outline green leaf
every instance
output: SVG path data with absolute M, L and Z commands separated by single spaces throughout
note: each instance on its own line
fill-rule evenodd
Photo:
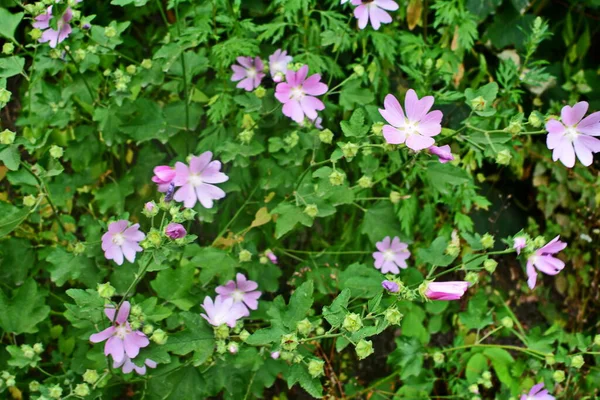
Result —
M 344 289 L 335 299 L 330 306 L 323 307 L 323 316 L 329 323 L 332 327 L 336 328 L 342 325 L 344 319 L 347 312 L 347 307 L 351 294 L 351 289 Z
M 441 266 L 444 267 L 450 265 L 453 261 L 457 257 L 445 254 L 446 249 L 448 244 L 447 240 L 443 237 L 437 237 L 431 244 L 429 248 L 424 249 L 422 248 L 417 250 L 417 256 L 420 261 L 421 262 L 437 266 Z
M 360 87 L 361 83 L 359 79 L 355 79 L 350 81 L 342 88 L 339 101 L 341 106 L 346 110 L 351 110 L 355 108 L 355 105 L 359 105 L 363 106 L 373 102 L 374 98 L 373 93 L 369 89 Z
M 157 103 L 146 99 L 139 99 L 134 103 L 133 116 L 121 126 L 121 131 L 126 133 L 139 143 L 153 139 L 162 139 L 163 141 L 167 139 L 165 134 L 166 122 L 163 111 Z
M 36 325 L 47 318 L 51 308 L 45 305 L 45 299 L 46 295 L 38 292 L 38 287 L 36 283 L 33 279 L 29 279 L 19 288 L 13 291 L 13 297 L 10 298 L 0 289 L 0 326 L 4 331 L 16 334 L 29 333 L 34 333 L 38 331 Z
M 279 204 L 270 214 L 278 214 L 276 222 L 275 235 L 278 239 L 293 229 L 297 223 L 310 227 L 313 223 L 313 219 L 304 213 L 302 209 L 286 202 Z
M 8 361 L 8 365 L 14 366 L 18 368 L 27 368 L 32 365 L 36 365 L 41 359 L 39 355 L 35 354 L 32 358 L 27 358 L 24 354 L 23 350 L 19 347 L 15 345 L 10 345 L 5 348 L 10 353 L 11 357 Z
M 470 178 L 467 172 L 460 168 L 447 163 L 448 164 L 442 164 L 438 162 L 431 162 L 427 164 L 427 175 L 431 185 L 435 187 L 441 194 L 449 194 L 450 192 L 447 186 L 458 186 L 470 182 Z
M 272 326 L 274 327 L 260 329 L 253 333 L 246 341 L 247 344 L 255 346 L 263 346 L 272 343 L 279 342 L 282 336 L 285 332 L 280 327 Z
M 401 370 L 400 379 L 404 380 L 411 376 L 418 376 L 421 372 L 424 362 L 423 347 L 417 338 L 402 336 L 396 339 L 397 348 L 388 358 L 388 363 L 396 366 Z
M 306 368 L 303 364 L 294 364 L 290 369 L 289 375 L 287 377 L 287 384 L 290 389 L 295 383 L 299 383 L 302 388 L 315 398 L 322 398 L 322 386 L 319 380 L 311 377 Z
M 149 0 L 112 0 L 110 4 L 114 5 L 123 6 L 129 5 L 131 4 L 137 7 L 141 7 L 146 5 L 147 4 Z
M 290 299 L 288 307 L 283 321 L 286 326 L 291 329 L 295 329 L 297 322 L 305 318 L 310 310 L 314 300 L 313 296 L 314 286 L 313 281 L 303 282 L 303 284 L 295 290 Z
M 479 292 L 470 299 L 466 312 L 461 312 L 459 315 L 460 321 L 469 329 L 482 329 L 487 326 L 493 324 L 493 318 L 491 314 L 494 310 L 487 307 L 487 302 L 488 298 L 486 294 L 482 292 Z
M 155 279 L 150 283 L 152 288 L 154 289 L 159 297 L 175 304 L 180 308 L 187 311 L 194 303 L 190 301 L 181 301 L 187 297 L 189 290 L 193 284 L 194 268 L 190 263 L 184 266 L 179 266 L 174 269 L 168 269 L 160 271 Z
M 507 386 L 515 393 L 519 389 L 518 384 L 513 378 L 510 373 L 511 366 L 514 365 L 515 360 L 506 350 L 498 348 L 486 348 L 483 352 L 484 355 L 489 358 L 499 380 Z
M 21 159 L 20 154 L 18 150 L 18 145 L 11 145 L 4 148 L 0 153 L 0 161 L 4 163 L 7 168 L 12 171 L 15 171 L 19 169 L 19 164 Z
M 11 207 L 10 211 L 7 212 L 3 210 L 3 214 L 0 218 L 0 237 L 3 237 L 7 235 L 17 228 L 28 216 L 30 212 L 30 209 L 25 207 L 23 208 L 19 208 L 12 206 Z
M 95 200 L 98 204 L 99 210 L 101 214 L 106 214 L 109 210 L 113 210 L 117 214 L 124 213 L 125 198 L 134 192 L 133 176 L 129 175 L 126 175 L 118 181 L 112 181 L 106 185 L 97 190 L 95 194 Z
M 13 14 L 4 8 L 0 8 L 0 35 L 8 39 L 14 39 L 14 34 L 16 29 L 23 17 L 24 13 L 21 12 L 16 14 Z
M 482 373 L 487 370 L 488 362 L 486 357 L 480 353 L 476 353 L 471 356 L 468 361 L 465 368 L 465 372 L 468 384 L 472 384 L 476 383 L 481 377 Z
M 167 343 L 163 347 L 172 353 L 178 355 L 186 355 L 194 351 L 194 360 L 200 364 L 207 360 L 212 354 L 214 350 L 214 335 L 213 331 L 199 313 L 183 312 L 181 316 L 183 320 L 185 329 L 181 331 L 169 336 Z
M 382 292 L 381 282 L 383 279 L 383 275 L 373 267 L 358 263 L 355 263 L 351 265 L 339 275 L 339 283 L 341 289 L 350 289 L 351 291 L 352 297 L 371 298 Z
M 93 266 L 93 261 L 89 258 L 82 255 L 77 255 L 67 252 L 63 247 L 57 247 L 46 257 L 46 261 L 52 264 L 53 268 L 50 269 L 51 279 L 58 287 L 62 286 L 67 280 L 76 279 L 81 275 L 82 271 Z
M 349 121 L 341 121 L 340 125 L 345 136 L 350 137 L 364 137 L 369 130 L 370 129 L 369 125 L 365 124 L 365 114 L 363 108 L 357 108 L 353 113 Z
M 368 209 L 364 216 L 360 231 L 368 236 L 372 244 L 382 240 L 386 236 L 394 237 L 398 236 L 401 231 L 401 225 L 394 211 L 393 205 L 388 201 L 383 202 L 379 202 Z
M 24 67 L 25 61 L 24 57 L 14 56 L 10 56 L 12 57 L 0 58 L 0 78 L 8 78 L 18 74 L 22 73 Z
M 234 270 L 237 265 L 237 261 L 232 258 L 226 251 L 211 247 L 205 247 L 207 248 L 202 248 L 191 258 L 191 263 L 201 268 L 200 276 L 200 280 L 204 285 L 215 277 L 218 277 L 220 282 L 224 282 L 230 279 L 234 276 Z
M 161 374 L 151 379 L 149 383 L 149 392 L 151 400 L 170 400 L 193 399 L 201 399 L 207 397 L 202 389 L 207 385 L 197 367 L 191 365 L 174 370 L 166 376 Z

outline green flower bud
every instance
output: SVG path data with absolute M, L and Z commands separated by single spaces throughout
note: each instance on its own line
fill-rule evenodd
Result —
M 42 343 L 35 343 L 33 347 L 33 349 L 36 354 L 40 354 L 43 353 L 44 349 L 44 347 Z
M 80 62 L 84 60 L 85 58 L 86 52 L 85 50 L 80 48 L 73 52 L 75 60 Z
M 267 92 L 265 88 L 261 86 L 258 86 L 254 91 L 255 96 L 260 99 L 264 97 L 265 96 Z
M 377 122 L 372 125 L 371 130 L 372 133 L 378 136 L 381 136 L 384 124 L 385 123 L 379 122 Z
M 373 186 L 373 182 L 371 177 L 367 176 L 362 176 L 358 181 L 358 183 L 359 187 L 364 188 L 370 188 Z
M 471 271 L 467 273 L 465 277 L 465 281 L 470 282 L 472 286 L 473 285 L 477 284 L 479 281 L 479 274 L 476 272 Z
M 490 372 L 488 371 L 484 371 L 482 374 L 482 378 L 487 381 L 491 380 L 492 376 Z
M 445 253 L 451 256 L 456 257 L 460 254 L 460 245 L 458 246 L 452 243 L 449 243 L 445 250 Z
M 240 332 L 239 337 L 242 342 L 245 342 L 248 338 L 250 335 L 250 333 L 246 330 L 245 329 Z
M 137 69 L 138 68 L 134 65 L 132 64 L 126 67 L 126 72 L 131 75 L 134 75 L 136 73 Z
M 551 366 L 555 364 L 556 362 L 554 355 L 550 354 L 551 355 L 546 355 L 545 360 L 547 364 Z
M 57 49 L 51 49 L 49 53 L 50 58 L 55 59 L 60 59 L 61 57 L 61 52 Z
M 252 253 L 249 251 L 245 249 L 241 250 L 238 256 L 240 262 L 247 262 L 251 261 L 252 257 Z
M 33 29 L 32 29 L 29 34 L 34 41 L 36 41 L 41 38 L 42 34 L 43 34 L 41 30 L 37 28 Z
M 3 130 L 5 131 L 0 132 L 0 144 L 7 145 L 13 144 L 15 139 L 16 135 L 15 133 L 7 129 Z M 8 92 L 9 95 L 5 102 L 4 99 L 0 98 L 0 102 L 7 103 L 10 99 L 10 92 Z
M 325 332 L 324 328 L 319 326 L 316 330 L 316 334 L 320 336 L 324 334 Z
M 297 132 L 295 131 L 288 136 L 284 138 L 284 142 L 291 148 L 295 147 L 298 144 L 299 140 L 299 136 Z
M 481 245 L 486 249 L 489 249 L 494 247 L 495 240 L 493 235 L 491 235 L 488 233 L 487 233 L 483 235 L 480 241 Z
M 239 350 L 239 345 L 235 342 L 230 342 L 228 346 L 228 349 L 229 353 L 233 354 L 237 354 Z
M 350 160 L 356 156 L 360 147 L 357 144 L 353 143 L 346 143 L 341 147 L 343 155 L 346 159 Z
M 354 73 L 359 77 L 361 77 L 364 75 L 365 71 L 364 67 L 361 65 L 355 65 L 353 68 Z
M 473 394 L 479 394 L 478 384 L 473 384 L 468 387 L 469 392 Z
M 151 60 L 149 59 L 144 59 L 141 63 L 141 67 L 145 69 L 151 69 L 153 64 Z
M 230 332 L 229 327 L 225 324 L 223 324 L 219 326 L 214 328 L 214 334 L 216 339 L 219 339 L 224 340 L 228 338 Z
M 585 363 L 584 359 L 582 355 L 576 355 L 571 358 L 571 367 L 573 367 L 577 369 L 580 369 Z
M 308 367 L 308 371 L 310 375 L 314 378 L 316 378 L 324 374 L 324 361 L 320 360 L 313 359 L 309 362 Z
M 96 383 L 99 378 L 99 375 L 96 370 L 93 370 L 89 369 L 87 370 L 86 370 L 82 377 L 84 381 L 90 384 L 92 384 Z
M 32 359 L 34 358 L 36 354 L 31 346 L 25 344 L 20 346 L 20 348 L 23 353 L 23 355 L 25 358 Z
M 301 354 L 295 353 L 293 359 L 293 363 L 297 364 L 301 363 L 304 358 Z
M 12 387 L 16 386 L 16 381 L 14 376 L 12 376 L 12 377 L 6 380 L 6 386 L 8 387 Z
M 522 132 L 522 125 L 520 122 L 516 121 L 511 121 L 509 125 L 505 130 L 514 135 L 519 133 Z
M 32 195 L 28 195 L 23 198 L 23 202 L 24 206 L 28 207 L 32 207 L 35 205 L 36 201 L 36 197 L 35 197 Z
M 14 45 L 11 43 L 8 42 L 4 44 L 2 48 L 2 53 L 6 55 L 10 55 L 13 53 L 14 49 Z
M 168 338 L 167 334 L 162 329 L 158 329 L 153 332 L 153 333 L 150 339 L 151 340 L 157 344 L 162 345 L 166 343 Z
M 194 220 L 197 214 L 197 213 L 195 210 L 191 209 L 185 209 L 181 214 L 185 221 L 190 221 Z
M 260 264 L 264 264 L 263 265 L 268 263 L 269 261 L 269 260 L 266 256 L 262 255 L 259 258 L 259 260 Z
M 130 311 L 133 316 L 140 316 L 143 312 L 141 306 L 136 304 L 132 308 L 131 306 L 131 311 Z
M 433 354 L 433 358 L 435 365 L 440 365 L 444 363 L 445 359 L 445 357 L 443 353 L 439 352 L 436 352 Z
M 36 392 L 40 390 L 40 386 L 41 386 L 39 382 L 34 380 L 29 383 L 29 391 L 32 392 Z
M 392 204 L 398 204 L 402 198 L 402 197 L 400 193 L 396 191 L 391 191 L 389 197 Z
M 217 353 L 221 354 L 225 354 L 227 351 L 227 345 L 225 341 L 221 340 L 217 341 L 216 342 L 216 349 Z
M 297 331 L 302 335 L 306 337 L 310 335 L 310 334 L 313 330 L 313 327 L 310 321 L 306 318 L 302 320 L 298 322 L 297 321 L 296 327 Z
M 115 27 L 111 26 L 107 26 L 104 30 L 104 34 L 107 38 L 111 38 L 116 36 L 117 34 Z
M 558 370 L 553 373 L 553 380 L 557 383 L 562 383 L 565 379 L 565 375 L 564 371 L 560 370 Z
M 107 77 L 111 75 L 112 73 L 110 69 L 105 69 L 103 72 L 103 76 Z
M 534 239 L 533 244 L 535 248 L 539 248 L 543 247 L 546 243 L 546 241 L 544 237 L 542 236 L 538 236 Z
M 139 321 L 135 320 L 134 320 L 130 322 L 131 329 L 132 328 L 135 332 L 135 330 L 139 330 L 141 327 L 141 323 Z
M 339 186 L 343 184 L 345 180 L 345 174 L 336 170 L 332 172 L 329 176 L 329 180 L 332 186 Z
M 594 340 L 594 345 L 599 346 L 600 346 L 600 334 L 596 334 L 598 335 L 595 335 Z
M 544 119 L 543 115 L 537 111 L 533 111 L 530 115 L 528 119 L 529 124 L 534 127 L 537 128 L 541 127 L 543 125 Z
M 281 337 L 281 345 L 284 350 L 292 351 L 296 349 L 299 343 L 296 334 L 292 333 L 288 333 L 290 334 L 286 334 Z
M 73 253 L 76 255 L 80 255 L 84 253 L 86 249 L 86 248 L 85 244 L 81 242 L 77 242 L 74 247 L 73 249 Z
M 281 352 L 280 355 L 281 359 L 285 361 L 290 361 L 293 359 L 294 355 L 294 354 L 290 352 L 284 351 L 285 352 Z
M 356 346 L 355 349 L 357 355 L 361 360 L 369 356 L 370 355 L 374 352 L 372 342 L 367 340 L 361 339 Z
M 384 315 L 386 321 L 393 325 L 400 325 L 400 323 L 403 317 L 403 315 L 398 309 L 394 307 L 391 307 L 386 310 Z
M 90 390 L 88 385 L 84 383 L 76 385 L 76 386 L 74 391 L 75 395 L 82 397 L 88 396 L 90 394 Z
M 498 264 L 495 260 L 491 259 L 486 259 L 483 264 L 485 270 L 489 272 L 490 274 L 495 272 L 496 268 Z
M 483 382 L 483 386 L 487 389 L 491 389 L 493 387 L 493 383 L 489 380 L 487 380 Z
M 115 294 L 116 290 L 109 282 L 102 284 L 98 284 L 97 289 L 97 291 L 101 298 L 110 299 Z
M 148 232 L 146 239 L 146 241 L 156 248 L 160 247 L 161 244 L 163 239 L 161 233 L 157 230 L 153 228 Z
M 238 139 L 243 143 L 247 144 L 251 142 L 253 138 L 254 134 L 254 132 L 255 131 L 246 129 L 238 134 Z
M 470 103 L 471 107 L 474 111 L 483 111 L 486 107 L 487 103 L 485 99 L 481 96 L 475 97 L 477 98 L 472 99 Z
M 51 387 L 50 387 L 48 391 L 48 394 L 51 398 L 58 399 L 62 396 L 62 389 L 59 385 L 55 385 Z
M 318 207 L 314 204 L 310 204 L 305 207 L 304 212 L 307 215 L 312 218 L 314 218 L 317 216 L 318 212 Z
M 330 144 L 332 143 L 333 135 L 332 131 L 328 129 L 325 129 L 319 132 L 319 140 L 323 143 Z
M 342 327 L 349 332 L 355 332 L 359 330 L 363 325 L 362 320 L 359 314 L 354 313 L 350 313 L 345 316 Z
M 506 316 L 501 319 L 501 325 L 506 328 L 508 329 L 512 329 L 514 325 L 514 321 L 510 317 Z
M 152 325 L 148 324 L 143 327 L 143 333 L 147 335 L 151 335 L 153 333 L 154 329 L 154 327 Z
M 512 155 L 509 150 L 504 149 L 497 153 L 496 157 L 495 162 L 500 165 L 509 165 L 512 158 Z

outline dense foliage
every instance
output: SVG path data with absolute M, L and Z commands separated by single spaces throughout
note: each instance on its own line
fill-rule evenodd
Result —
M 337 398 L 356 399 L 593 399 L 599 397 L 600 171 L 600 93 L 600 57 L 593 50 L 599 36 L 600 1 L 532 0 L 313 0 L 182 0 L 42 1 L 0 0 L 0 343 L 0 392 L 4 398 L 65 399 Z

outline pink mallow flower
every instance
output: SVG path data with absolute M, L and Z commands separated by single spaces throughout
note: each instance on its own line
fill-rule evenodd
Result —
M 315 120 L 318 116 L 317 111 L 323 110 L 325 107 L 322 101 L 313 96 L 325 94 L 328 88 L 325 83 L 320 82 L 321 78 L 320 74 L 314 74 L 307 78 L 308 70 L 308 66 L 304 65 L 296 72 L 289 69 L 286 73 L 286 82 L 279 83 L 276 87 L 275 92 L 275 96 L 283 105 L 283 114 L 291 118 L 298 123 L 302 123 L 306 115 L 309 120 Z
M 389 292 L 393 293 L 397 293 L 399 290 L 399 285 L 393 281 L 385 280 L 383 281 L 382 282 L 382 287 Z
M 265 251 L 265 255 L 269 260 L 272 264 L 278 264 L 278 259 L 276 255 L 269 249 Z
M 230 280 L 224 285 L 218 287 L 214 290 L 218 293 L 217 300 L 233 299 L 233 307 L 239 310 L 243 316 L 249 316 L 250 312 L 249 309 L 254 310 L 258 309 L 258 299 L 261 295 L 261 291 L 256 291 L 258 285 L 256 282 L 248 280 L 243 274 L 239 273 L 236 276 L 236 281 Z
M 158 191 L 164 193 L 168 191 L 170 184 L 174 179 L 176 175 L 176 170 L 169 166 L 158 166 L 153 169 L 154 175 L 151 180 L 158 185 Z
M 113 368 L 117 369 L 122 367 L 122 373 L 128 374 L 134 371 L 140 375 L 146 375 L 146 366 L 150 368 L 156 368 L 157 363 L 150 359 L 145 359 L 144 364 L 146 365 L 138 366 L 127 356 L 123 356 L 125 357 L 119 362 L 115 361 L 113 363 Z
M 94 343 L 98 343 L 106 340 L 104 353 L 108 356 L 110 354 L 115 362 L 119 363 L 123 361 L 125 357 L 134 358 L 139 354 L 140 349 L 149 345 L 149 341 L 145 334 L 138 330 L 134 331 L 127 320 L 130 312 L 130 303 L 126 300 L 119 309 L 115 319 L 115 308 L 111 307 L 105 307 L 105 313 L 108 318 L 113 324 L 108 328 L 98 333 L 90 335 L 89 340 Z
M 554 396 L 550 395 L 548 391 L 544 389 L 544 383 L 540 383 L 533 386 L 530 391 L 527 395 L 523 394 L 519 400 L 555 400 Z
M 559 240 L 560 236 L 557 236 L 543 247 L 537 250 L 528 258 L 526 267 L 528 278 L 528 285 L 530 289 L 534 289 L 536 285 L 537 275 L 536 269 L 548 275 L 556 275 L 565 267 L 565 263 L 559 259 L 552 256 L 566 248 L 567 244 Z
M 391 0 L 352 0 L 352 4 L 356 7 L 354 11 L 354 15 L 358 20 L 358 25 L 360 29 L 364 29 L 369 21 L 370 20 L 372 26 L 375 30 L 379 30 L 381 23 L 386 24 L 392 22 L 392 17 L 384 10 L 393 11 L 398 9 L 399 7 L 397 3 Z
M 231 67 L 234 72 L 231 78 L 231 81 L 241 81 L 235 86 L 238 88 L 242 88 L 247 91 L 251 91 L 258 87 L 265 75 L 263 71 L 264 65 L 262 61 L 259 57 L 251 58 L 253 57 L 237 57 L 237 62 L 241 65 L 232 65 Z
M 57 30 L 52 29 L 50 26 L 50 22 L 53 17 L 52 10 L 52 6 L 47 8 L 46 13 L 40 15 L 35 18 L 35 22 L 31 25 L 35 28 L 43 30 L 43 33 L 39 40 L 40 43 L 48 42 L 51 48 L 56 48 L 57 45 L 65 40 L 71 33 L 72 29 L 69 23 L 72 18 L 72 11 L 70 7 L 67 8 L 61 18 L 57 19 Z
M 545 127 L 548 132 L 547 139 L 547 145 L 548 149 L 553 150 L 553 161 L 560 160 L 566 167 L 571 168 L 575 165 L 575 155 L 585 167 L 592 164 L 593 160 L 593 153 L 600 152 L 600 140 L 592 136 L 600 136 L 600 112 L 596 112 L 582 119 L 588 110 L 589 104 L 584 101 L 576 103 L 573 107 L 567 106 L 563 107 L 561 113 L 562 123 L 555 119 L 551 119 L 547 122 Z
M 192 156 L 189 167 L 180 161 L 175 164 L 176 176 L 174 180 L 175 185 L 180 187 L 174 195 L 175 200 L 184 203 L 185 208 L 193 208 L 198 200 L 205 208 L 213 208 L 213 200 L 221 199 L 225 197 L 225 192 L 213 184 L 226 182 L 229 178 L 224 173 L 220 172 L 221 166 L 220 161 L 211 161 L 213 152 L 207 151 L 198 156 Z
M 124 256 L 131 263 L 135 262 L 136 253 L 143 250 L 139 243 L 145 238 L 145 234 L 139 230 L 139 223 L 128 227 L 129 223 L 127 220 L 120 220 L 115 222 L 111 222 L 108 226 L 108 231 L 102 237 L 102 250 L 104 250 L 105 258 L 109 260 L 114 260 L 118 265 L 122 265 Z
M 438 156 L 439 162 L 443 164 L 454 160 L 454 158 L 451 152 L 451 149 L 449 145 L 445 145 L 440 147 L 434 146 L 432 146 L 427 149 L 431 154 Z
M 217 327 L 225 324 L 234 329 L 237 321 L 243 317 L 243 311 L 238 307 L 234 307 L 234 300 L 231 298 L 224 299 L 217 296 L 214 302 L 209 296 L 206 296 L 204 302 L 201 306 L 205 310 L 206 314 L 200 314 L 205 319 L 212 325 Z
M 469 282 L 463 281 L 451 281 L 447 282 L 432 282 L 428 284 L 425 290 L 424 295 L 428 298 L 432 300 L 443 300 L 447 301 L 452 300 L 457 300 L 461 298 L 466 292 L 469 286 Z
M 288 64 L 292 62 L 293 58 L 292 56 L 287 55 L 287 51 L 282 51 L 281 49 L 277 49 L 269 58 L 269 68 L 273 81 L 277 83 L 281 82 L 284 78 L 288 68 L 287 69 Z
M 515 249 L 518 255 L 519 255 L 522 249 L 526 247 L 526 243 L 527 239 L 525 237 L 521 236 L 519 237 L 515 237 L 513 240 L 513 249 Z
M 385 97 L 384 104 L 384 109 L 379 109 L 380 114 L 390 125 L 383 125 L 383 134 L 387 143 L 392 144 L 400 144 L 404 143 L 412 150 L 417 151 L 428 148 L 434 145 L 435 141 L 432 137 L 438 135 L 441 131 L 441 122 L 443 115 L 441 111 L 437 110 L 429 112 L 434 102 L 434 96 L 426 96 L 419 100 L 416 93 L 413 89 L 409 89 L 405 98 L 405 106 L 406 114 L 396 98 L 390 94 Z
M 400 272 L 398 267 L 404 269 L 408 267 L 405 260 L 409 258 L 411 254 L 408 250 L 408 245 L 400 241 L 399 237 L 394 237 L 392 241 L 388 235 L 381 241 L 376 243 L 376 246 L 379 251 L 375 252 L 372 254 L 375 261 L 374 265 L 376 269 L 380 269 L 382 273 L 392 273 L 397 274 Z
M 181 224 L 177 223 L 169 223 L 165 228 L 165 234 L 170 238 L 174 240 L 177 239 L 185 237 L 187 233 L 185 228 Z

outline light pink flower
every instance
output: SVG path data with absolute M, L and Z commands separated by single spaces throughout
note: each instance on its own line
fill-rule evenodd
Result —
M 271 353 L 271 358 L 274 359 L 278 359 L 280 357 L 280 353 L 279 351 L 275 351 Z
M 469 286 L 469 282 L 461 281 L 450 281 L 448 282 L 433 282 L 429 283 L 425 291 L 425 296 L 432 300 L 443 300 L 447 301 L 452 300 L 457 300 L 461 298 L 466 292 Z
M 277 49 L 269 58 L 269 65 L 270 73 L 273 79 L 273 81 L 277 83 L 283 81 L 286 73 L 288 64 L 292 62 L 293 57 L 287 55 L 287 51 L 282 51 L 281 49 Z
M 218 294 L 217 300 L 222 299 L 220 300 L 232 299 L 234 308 L 239 309 L 243 316 L 249 316 L 250 312 L 249 309 L 254 310 L 258 309 L 258 299 L 261 295 L 261 291 L 256 291 L 258 285 L 256 282 L 248 280 L 243 274 L 239 273 L 236 276 L 236 283 L 232 280 L 228 281 L 225 285 L 219 286 L 215 289 Z
M 441 122 L 443 115 L 441 111 L 437 110 L 429 112 L 434 102 L 434 96 L 426 96 L 419 100 L 415 91 L 411 89 L 406 92 L 405 105 L 406 114 L 396 98 L 390 94 L 385 97 L 384 104 L 384 109 L 379 109 L 380 115 L 391 125 L 384 125 L 383 130 L 383 134 L 386 141 L 391 144 L 399 144 L 404 143 L 412 150 L 417 151 L 428 148 L 434 145 L 435 141 L 432 137 L 438 135 L 441 131 Z
M 449 145 L 445 145 L 440 147 L 434 146 L 432 146 L 427 149 L 430 153 L 435 155 L 438 156 L 439 162 L 443 164 L 448 162 L 454 160 L 454 158 L 451 152 L 451 149 Z
M 519 253 L 520 255 L 520 251 L 524 248 L 526 247 L 526 238 L 522 236 L 518 237 L 515 237 L 513 240 L 513 249 L 515 249 L 518 255 Z
M 561 260 L 552 256 L 566 248 L 567 244 L 559 240 L 560 236 L 557 236 L 544 246 L 536 251 L 528 258 L 526 267 L 528 278 L 528 285 L 530 289 L 534 289 L 536 285 L 537 275 L 536 269 L 548 275 L 556 275 L 565 267 L 565 263 Z
M 270 260 L 272 264 L 278 264 L 278 259 L 276 255 L 270 250 L 266 250 L 264 254 Z
M 259 57 L 251 58 L 253 57 L 237 57 L 237 62 L 241 65 L 232 65 L 231 67 L 234 72 L 231 78 L 231 81 L 241 81 L 235 86 L 238 88 L 242 88 L 247 91 L 251 91 L 258 87 L 265 75 L 263 71 L 264 65 L 262 61 Z
M 207 320 L 210 324 L 217 327 L 226 324 L 231 328 L 235 327 L 237 320 L 238 320 L 245 316 L 242 309 L 238 307 L 234 307 L 234 300 L 231 298 L 224 299 L 217 296 L 214 301 L 208 296 L 206 296 L 204 302 L 201 306 L 205 310 L 206 314 L 201 314 L 201 316 Z
M 55 49 L 57 45 L 65 40 L 71 33 L 72 29 L 69 23 L 72 18 L 72 11 L 70 7 L 67 8 L 61 18 L 57 20 L 57 30 L 52 29 L 50 26 L 50 22 L 53 17 L 52 10 L 52 6 L 47 8 L 46 13 L 40 15 L 35 18 L 35 22 L 31 25 L 35 28 L 43 30 L 43 34 L 38 41 L 41 43 L 49 42 L 49 46 Z
M 144 207 L 147 212 L 151 212 L 156 208 L 156 204 L 152 201 L 145 203 Z
M 563 107 L 561 113 L 562 123 L 555 119 L 551 119 L 546 123 L 547 137 L 547 145 L 548 149 L 553 150 L 553 161 L 560 160 L 566 167 L 571 168 L 575 165 L 575 155 L 585 167 L 592 164 L 593 160 L 593 153 L 600 152 L 600 140 L 592 136 L 600 136 L 600 112 L 596 112 L 588 116 L 582 120 L 588 109 L 589 105 L 586 101 L 576 103 L 573 107 L 567 106 Z
M 550 395 L 548 391 L 544 389 L 544 384 L 543 382 L 533 386 L 530 391 L 528 395 L 523 394 L 520 400 L 555 400 L 554 396 Z
M 150 359 L 145 359 L 144 364 L 146 365 L 141 366 L 137 366 L 128 356 L 124 356 L 124 357 L 120 362 L 114 361 L 113 364 L 113 368 L 117 369 L 122 367 L 122 372 L 128 374 L 135 370 L 137 374 L 142 375 L 146 375 L 146 366 L 150 368 L 156 368 L 157 363 Z
M 392 273 L 397 274 L 400 272 L 398 267 L 404 269 L 408 267 L 405 260 L 409 258 L 411 254 L 408 250 L 408 245 L 400 241 L 399 237 L 394 237 L 392 241 L 388 235 L 381 241 L 376 243 L 376 246 L 379 251 L 375 252 L 372 254 L 375 261 L 374 265 L 376 269 L 380 269 L 382 273 Z
M 129 223 L 127 220 L 120 220 L 115 222 L 111 222 L 108 226 L 108 231 L 102 237 L 102 248 L 105 253 L 105 258 L 109 260 L 113 260 L 119 265 L 123 265 L 123 256 L 131 263 L 135 262 L 136 253 L 143 250 L 139 244 L 145 237 L 145 234 L 139 230 L 139 223 L 128 227 Z
M 369 21 L 370 20 L 372 27 L 376 30 L 378 30 L 381 24 L 386 24 L 392 22 L 392 17 L 384 10 L 394 11 L 399 8 L 398 4 L 394 1 L 390 0 L 352 0 L 353 5 L 357 6 L 354 11 L 354 15 L 358 20 L 358 25 L 360 29 L 364 29 Z
M 169 223 L 165 228 L 165 234 L 170 238 L 174 240 L 177 239 L 185 237 L 187 233 L 185 228 L 181 224 L 177 223 Z
M 283 114 L 291 118 L 298 123 L 303 122 L 305 116 L 310 120 L 315 120 L 318 116 L 317 111 L 323 110 L 325 107 L 322 101 L 313 96 L 325 94 L 327 90 L 327 85 L 321 82 L 321 76 L 318 74 L 314 74 L 307 78 L 308 70 L 308 66 L 304 65 L 296 72 L 289 69 L 286 73 L 286 82 L 279 83 L 276 87 L 275 96 L 283 104 Z
M 186 208 L 193 208 L 198 200 L 205 208 L 213 208 L 213 200 L 217 200 L 225 197 L 225 192 L 213 184 L 226 182 L 229 178 L 224 173 L 220 172 L 221 164 L 219 161 L 211 161 L 212 157 L 212 153 L 208 151 L 203 153 L 198 157 L 195 156 L 191 157 L 189 168 L 185 163 L 177 162 L 175 166 L 176 172 L 176 176 L 174 180 L 175 185 L 180 187 L 175 193 L 174 198 L 176 201 L 183 202 Z
M 176 175 L 175 169 L 169 166 L 158 166 L 153 169 L 154 175 L 151 180 L 158 185 L 158 191 L 164 193 L 168 191 L 170 184 L 174 179 Z
M 110 354 L 115 362 L 119 363 L 123 361 L 124 357 L 135 358 L 139 353 L 140 349 L 149 345 L 149 341 L 145 334 L 138 330 L 134 331 L 127 320 L 130 312 L 130 303 L 126 300 L 121 306 L 115 319 L 115 308 L 111 307 L 106 307 L 104 311 L 109 320 L 114 324 L 99 333 L 90 335 L 89 340 L 94 343 L 98 343 L 106 340 L 104 353 L 108 356 Z

